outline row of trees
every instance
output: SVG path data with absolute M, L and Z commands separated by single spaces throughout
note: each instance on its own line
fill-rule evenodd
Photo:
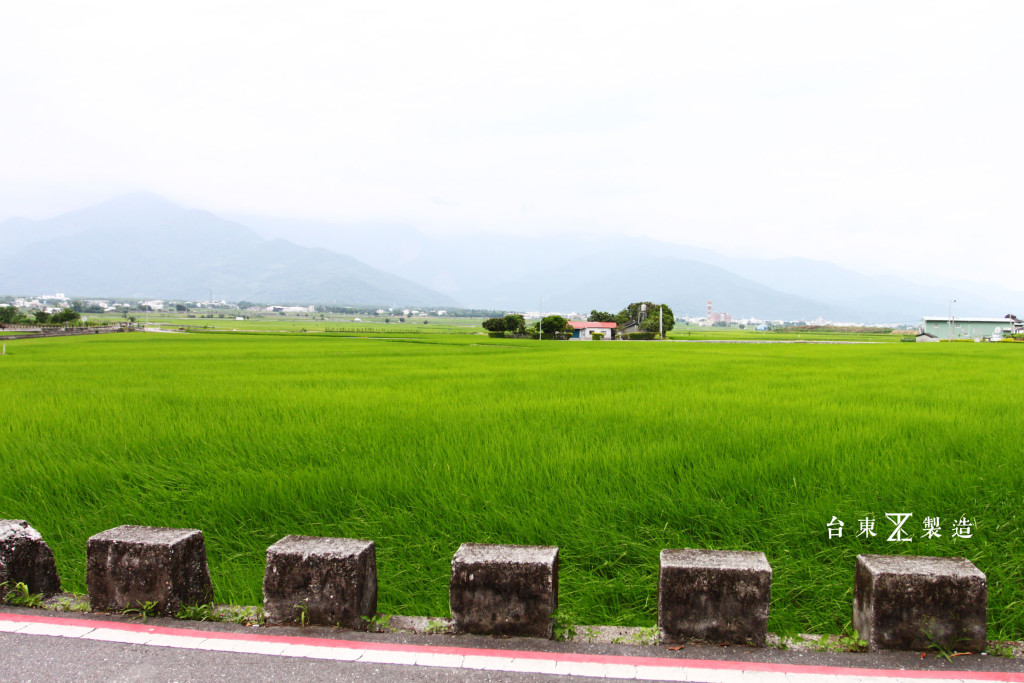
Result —
M 524 317 L 519 314 L 509 314 L 502 317 L 487 318 L 482 324 L 485 330 L 492 333 L 498 333 L 503 334 L 507 332 L 516 335 L 521 335 L 526 333 L 526 325 Z
M 664 339 L 664 334 L 674 328 L 675 320 L 672 310 L 668 305 L 647 301 L 631 303 L 615 315 L 614 313 L 592 310 L 587 321 L 596 322 L 615 322 L 622 331 L 628 328 L 631 324 L 635 324 L 639 332 L 643 333 L 658 334 L 660 330 Z
M 659 328 L 666 333 L 674 328 L 675 318 L 671 308 L 665 304 L 656 304 L 648 301 L 631 303 L 617 314 L 602 311 L 592 310 L 587 319 L 590 322 L 606 322 L 616 323 L 620 334 L 629 328 L 631 324 L 635 324 L 638 332 L 646 334 L 659 334 Z M 483 323 L 484 329 L 496 336 L 502 336 L 506 333 L 517 335 L 529 334 L 536 337 L 539 331 L 551 338 L 566 338 L 572 335 L 573 330 L 566 318 L 558 315 L 547 316 L 527 329 L 524 317 L 518 314 L 509 314 L 502 317 L 487 318 Z
M 77 322 L 81 317 L 79 313 L 70 308 L 66 308 L 53 314 L 40 310 L 34 312 L 31 319 L 15 306 L 11 305 L 0 307 L 0 324 L 8 325 L 19 324 L 67 324 Z

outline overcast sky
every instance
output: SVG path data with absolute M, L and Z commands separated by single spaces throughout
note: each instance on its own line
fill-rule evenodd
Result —
M 612 231 L 647 235 L 739 255 L 804 256 L 845 264 L 995 281 L 1016 289 L 1024 248 L 1024 2 L 824 2 L 556 2 L 253 2 L 64 2 L 0 0 L 0 216 L 47 217 L 140 188 L 213 212 L 316 218 L 341 222 L 400 221 L 430 232 L 549 233 L 553 231 Z

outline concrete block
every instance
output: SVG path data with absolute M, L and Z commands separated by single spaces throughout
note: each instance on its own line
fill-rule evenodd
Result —
M 662 551 L 660 557 L 658 608 L 658 626 L 668 639 L 689 638 L 718 643 L 749 643 L 760 647 L 765 643 L 770 601 L 772 571 L 764 554 L 759 552 L 678 549 Z
M 461 546 L 453 557 L 450 587 L 450 606 L 456 630 L 477 634 L 530 636 L 551 638 L 553 630 L 553 617 L 558 601 L 558 548 L 550 546 L 489 545 L 468 543 Z
M 5 597 L 7 590 L 2 583 L 11 587 L 20 582 L 26 585 L 30 593 L 36 594 L 51 595 L 60 591 L 61 587 L 52 552 L 39 533 L 24 520 L 0 520 L 0 603 Z
M 871 555 L 857 555 L 853 611 L 853 625 L 872 650 L 923 650 L 934 644 L 950 649 L 984 652 L 986 645 L 987 577 L 965 558 Z
M 361 617 L 375 617 L 377 605 L 377 574 L 374 541 L 289 535 L 268 548 L 264 581 L 264 615 L 269 623 L 299 622 L 301 611 L 296 605 L 304 605 L 309 624 L 339 625 L 351 629 L 363 629 L 367 623 Z
M 91 609 L 120 611 L 129 608 L 137 608 L 144 602 L 155 602 L 157 613 L 174 615 L 182 605 L 206 604 L 212 601 L 213 593 L 207 563 L 204 539 L 201 530 L 163 528 L 127 525 L 105 531 L 87 539 L 87 580 Z

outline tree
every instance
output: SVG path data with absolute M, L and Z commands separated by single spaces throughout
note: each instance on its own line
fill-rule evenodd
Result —
M 21 313 L 18 307 L 12 305 L 8 306 L 0 307 L 0 324 L 19 324 L 27 319 L 25 315 Z
M 70 308 L 66 308 L 51 316 L 51 322 L 57 324 L 65 324 L 77 321 L 81 318 L 79 313 Z
M 507 314 L 503 319 L 505 324 L 504 331 L 510 332 L 514 334 L 521 334 L 525 333 L 526 322 L 523 316 L 519 314 Z
M 655 333 L 659 333 L 659 309 L 660 311 L 660 324 L 663 339 L 667 332 L 674 328 L 674 315 L 670 307 L 664 304 L 660 304 L 653 306 L 648 305 L 647 316 L 643 321 L 640 326 L 642 330 Z
M 45 324 L 49 323 L 51 318 L 50 314 L 42 310 L 38 310 L 34 312 L 35 323 L 40 324 Z
M 557 315 L 545 316 L 541 323 L 541 329 L 543 333 L 549 335 L 564 334 L 569 327 L 568 321 L 564 317 Z
M 175 310 L 178 312 L 186 312 L 187 308 L 185 304 L 177 303 L 179 304 L 175 304 Z
M 587 319 L 590 322 L 617 322 L 616 316 L 608 312 L 592 310 Z
M 632 302 L 616 316 L 616 322 L 622 325 L 630 321 L 637 321 L 640 331 L 659 333 L 659 310 L 661 314 L 662 328 L 665 333 L 674 328 L 674 315 L 670 307 L 664 304 L 656 304 L 649 302 Z
M 506 329 L 506 318 L 489 318 L 484 320 L 482 324 L 483 328 L 489 332 L 494 333 L 503 333 Z

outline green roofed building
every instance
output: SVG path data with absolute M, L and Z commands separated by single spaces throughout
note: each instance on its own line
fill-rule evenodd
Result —
M 952 319 L 952 333 L 950 327 L 951 319 L 947 317 L 923 317 L 921 331 L 934 335 L 942 340 L 953 339 L 964 339 L 987 338 L 1024 331 L 1024 327 L 1014 319 L 1009 317 L 993 318 L 954 317 Z

